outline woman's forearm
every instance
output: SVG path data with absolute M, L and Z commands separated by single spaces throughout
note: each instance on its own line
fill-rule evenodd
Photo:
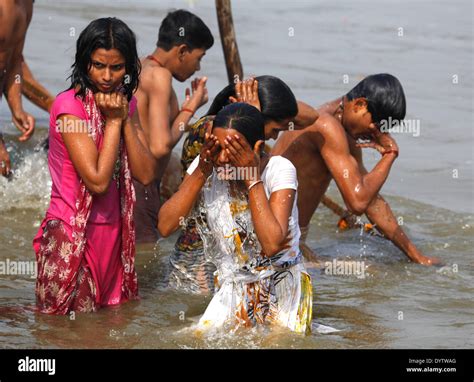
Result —
M 207 178 L 198 167 L 193 173 L 185 178 L 179 189 L 160 209 L 158 219 L 158 230 L 163 237 L 167 237 L 177 230 L 183 219 L 189 215 Z
M 118 156 L 122 120 L 118 119 L 107 119 L 106 122 L 104 137 L 102 147 L 98 154 L 96 171 L 92 179 L 92 185 L 87 185 L 90 190 L 95 193 L 102 194 L 106 192 L 110 184 Z
M 134 122 L 128 117 L 123 123 L 124 139 L 126 147 L 132 175 L 137 181 L 145 185 L 149 184 L 155 179 L 155 173 L 156 161 L 149 149 L 145 141 L 144 135 L 140 138 L 141 131 L 139 126 L 136 126 Z
M 267 257 L 271 257 L 281 251 L 282 247 L 282 243 L 286 237 L 278 221 L 272 211 L 262 183 L 258 183 L 249 190 L 249 203 L 254 227 L 257 237 L 261 245 L 263 251 Z

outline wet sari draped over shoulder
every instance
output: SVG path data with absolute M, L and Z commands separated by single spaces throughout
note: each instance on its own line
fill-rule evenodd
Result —
M 47 215 L 43 221 L 33 244 L 36 254 L 38 269 L 38 275 L 36 283 L 37 308 L 43 313 L 54 314 L 66 314 L 72 310 L 85 311 L 95 311 L 99 305 L 93 278 L 85 258 L 86 244 L 87 240 L 86 233 L 93 202 L 93 196 L 86 187 L 82 179 L 80 179 L 75 206 L 75 211 L 68 225 Z M 128 159 L 126 147 L 122 137 L 120 142 L 119 157 L 116 167 L 116 172 L 120 195 L 121 245 L 120 252 L 122 267 L 122 282 L 121 291 L 123 300 L 138 298 L 138 287 L 137 276 L 134 263 L 135 259 L 135 231 L 133 219 L 133 211 L 135 196 Z M 99 149 L 99 139 L 103 137 L 105 122 L 95 102 L 93 92 L 87 89 L 84 97 L 77 96 L 83 104 L 88 121 L 89 134 Z

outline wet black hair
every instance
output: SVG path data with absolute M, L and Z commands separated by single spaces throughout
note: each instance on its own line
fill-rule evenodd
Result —
M 212 47 L 214 43 L 214 39 L 210 30 L 200 18 L 192 13 L 181 9 L 168 13 L 162 22 L 159 31 L 157 46 L 158 47 L 168 51 L 174 47 L 182 44 L 186 44 L 190 50 L 198 48 L 206 50 Z
M 258 92 L 262 114 L 265 122 L 272 120 L 277 122 L 281 122 L 286 119 L 295 117 L 298 112 L 298 108 L 296 99 L 290 88 L 280 79 L 276 77 L 268 75 L 263 75 L 255 78 L 258 82 Z M 229 98 L 231 96 L 235 97 L 235 84 L 230 84 L 216 95 L 206 115 L 215 115 L 224 107 L 230 103 Z
M 124 22 L 119 19 L 112 17 L 94 19 L 81 33 L 76 44 L 76 48 L 75 61 L 72 66 L 72 72 L 69 78 L 71 79 L 71 85 L 69 89 L 78 88 L 76 92 L 76 96 L 84 96 L 87 88 L 95 89 L 90 79 L 88 74 L 91 64 L 91 56 L 94 51 L 101 48 L 108 50 L 115 48 L 120 51 L 125 59 L 126 76 L 124 77 L 123 90 L 129 101 L 138 86 L 141 66 L 137 51 L 135 34 Z
M 246 103 L 234 103 L 226 106 L 217 113 L 213 122 L 213 128 L 217 128 L 234 129 L 244 136 L 252 148 L 253 148 L 258 140 L 265 140 L 264 127 L 264 118 L 258 109 Z
M 383 120 L 388 120 L 390 116 L 392 120 L 397 120 L 401 122 L 405 117 L 406 113 L 406 100 L 402 85 L 396 77 L 390 74 L 383 73 L 371 75 L 365 78 L 360 82 L 350 91 L 345 95 L 349 101 L 358 98 L 366 98 L 368 105 L 368 111 L 371 113 L 373 122 L 378 123 Z

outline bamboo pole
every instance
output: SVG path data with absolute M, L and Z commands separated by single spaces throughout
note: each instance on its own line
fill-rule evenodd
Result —
M 220 34 L 224 55 L 229 83 L 235 83 L 236 75 L 239 80 L 243 80 L 243 70 L 238 49 L 233 22 L 231 6 L 231 0 L 216 0 L 216 8 Z
M 329 209 L 333 212 L 340 217 L 345 219 L 348 224 L 349 228 L 354 228 L 358 226 L 357 223 L 357 217 L 342 207 L 336 202 L 326 195 L 323 195 L 322 199 L 321 197 L 321 202 Z

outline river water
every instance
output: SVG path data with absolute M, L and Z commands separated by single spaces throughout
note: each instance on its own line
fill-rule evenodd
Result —
M 168 258 L 176 237 L 138 248 L 137 259 L 141 300 L 88 315 L 78 315 L 74 318 L 37 315 L 34 311 L 34 276 L 0 274 L 0 348 L 199 348 L 203 347 L 366 348 L 462 348 L 474 346 L 473 167 L 473 6 L 471 0 L 447 1 L 283 1 L 233 1 L 234 21 L 245 74 L 273 74 L 285 80 L 301 100 L 318 105 L 342 95 L 367 74 L 386 72 L 396 75 L 404 86 L 408 103 L 407 118 L 419 122 L 419 133 L 395 134 L 401 153 L 382 192 L 413 241 L 425 254 L 440 257 L 445 263 L 444 267 L 429 268 L 409 263 L 391 243 L 356 231 L 337 232 L 335 215 L 321 206 L 313 218 L 308 243 L 325 261 L 342 260 L 364 262 L 365 277 L 331 275 L 321 269 L 311 268 L 314 291 L 314 321 L 338 329 L 335 333 L 303 337 L 283 331 L 245 331 L 236 335 L 198 339 L 185 331 L 204 310 L 210 298 L 164 289 L 163 282 Z M 197 13 L 218 37 L 214 1 L 90 1 L 45 1 L 36 1 L 24 53 L 35 76 L 55 94 L 68 87 L 66 79 L 74 55 L 76 38 L 89 21 L 101 16 L 116 16 L 126 21 L 137 34 L 140 56 L 150 53 L 154 48 L 161 19 L 171 8 L 187 8 Z M 14 163 L 15 175 L 11 181 L 0 178 L 0 261 L 35 261 L 31 243 L 48 204 L 51 184 L 47 167 L 47 155 L 39 146 L 47 135 L 48 115 L 25 101 L 26 109 L 37 117 L 39 128 L 30 142 L 19 145 L 9 121 L 8 110 L 4 101 L 0 106 L 0 121 Z M 216 43 L 203 60 L 201 74 L 209 76 L 208 86 L 211 99 L 227 82 L 220 40 L 216 36 Z M 379 155 L 369 150 L 363 155 L 369 167 L 374 165 Z M 178 96 L 183 99 L 184 85 L 176 84 Z M 333 184 L 328 195 L 340 199 Z

